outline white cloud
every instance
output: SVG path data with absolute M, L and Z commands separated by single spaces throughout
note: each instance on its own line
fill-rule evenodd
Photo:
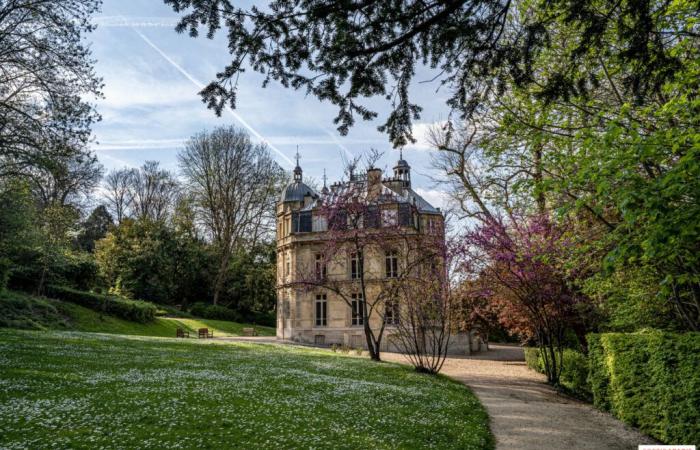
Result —
M 341 144 L 384 144 L 386 140 L 369 138 L 367 139 L 349 139 L 345 138 L 341 141 L 333 136 L 319 135 L 310 135 L 306 134 L 297 136 L 289 135 L 270 136 L 266 139 L 272 143 L 276 144 L 303 145 L 321 145 L 336 146 L 340 147 Z M 352 155 L 346 148 L 340 148 Z
M 185 138 L 176 138 L 174 139 L 136 139 L 114 140 L 107 140 L 98 142 L 94 148 L 98 151 L 123 150 L 146 150 L 169 149 L 181 147 L 187 139 Z
M 439 121 L 435 122 L 422 122 L 413 124 L 412 131 L 413 136 L 416 140 L 415 143 L 406 145 L 405 149 L 428 151 L 433 149 L 430 139 L 432 130 L 439 129 L 445 125 L 447 121 Z
M 104 88 L 104 94 L 105 98 L 98 101 L 98 107 L 102 107 L 120 109 L 129 107 L 150 106 L 171 106 L 192 101 L 201 107 L 201 103 L 198 94 L 199 89 L 195 88 L 190 84 L 177 81 L 148 79 L 144 79 L 141 74 L 120 72 L 120 73 L 110 73 L 109 79 Z
M 96 16 L 92 22 L 100 27 L 111 28 L 149 28 L 160 27 L 173 28 L 178 24 L 178 17 L 136 17 L 132 16 L 128 17 L 120 16 Z

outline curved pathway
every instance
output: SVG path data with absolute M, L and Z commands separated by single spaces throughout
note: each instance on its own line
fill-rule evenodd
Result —
M 560 449 L 572 450 L 635 449 L 641 444 L 653 444 L 657 442 L 622 423 L 609 414 L 601 412 L 589 405 L 560 394 L 545 382 L 544 376 L 526 368 L 522 347 L 492 344 L 490 351 L 467 357 L 450 357 L 446 360 L 442 373 L 462 382 L 471 388 L 488 411 L 491 420 L 490 427 L 496 438 L 497 449 L 525 449 L 529 450 Z M 407 362 L 401 354 L 382 353 L 382 358 L 388 361 Z

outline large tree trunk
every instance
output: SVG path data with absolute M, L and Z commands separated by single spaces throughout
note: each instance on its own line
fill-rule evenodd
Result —
M 223 288 L 229 263 L 230 257 L 230 250 L 223 250 L 219 267 L 215 281 L 214 287 L 213 298 L 213 304 L 217 306 L 220 296 L 220 294 Z
M 379 342 L 375 342 L 373 338 L 371 330 L 368 322 L 364 320 L 364 329 L 368 350 L 371 360 L 376 361 L 381 361 L 379 345 Z

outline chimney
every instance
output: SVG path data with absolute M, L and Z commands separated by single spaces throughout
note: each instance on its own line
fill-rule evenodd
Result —
M 372 201 L 376 200 L 380 193 L 381 189 L 382 169 L 370 167 L 367 171 L 367 188 L 368 200 Z

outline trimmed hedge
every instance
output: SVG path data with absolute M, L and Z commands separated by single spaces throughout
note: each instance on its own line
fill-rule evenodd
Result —
M 560 379 L 560 384 L 568 393 L 580 398 L 591 401 L 592 397 L 591 387 L 588 381 L 589 367 L 588 360 L 583 353 L 570 349 L 564 349 L 563 354 L 563 364 Z M 544 373 L 544 362 L 541 356 L 538 348 L 531 347 L 524 348 L 526 363 L 529 368 L 540 373 Z
M 609 411 L 618 418 L 665 443 L 679 445 L 700 443 L 700 333 L 688 333 L 678 334 L 659 331 L 646 331 L 637 333 L 616 333 L 592 334 L 588 336 L 590 368 L 589 376 L 595 405 L 601 409 Z
M 87 292 L 65 287 L 51 285 L 46 288 L 46 296 L 55 298 L 80 305 L 101 312 L 134 322 L 145 323 L 151 322 L 155 319 L 157 308 L 154 304 L 142 301 L 125 299 L 116 297 Z

